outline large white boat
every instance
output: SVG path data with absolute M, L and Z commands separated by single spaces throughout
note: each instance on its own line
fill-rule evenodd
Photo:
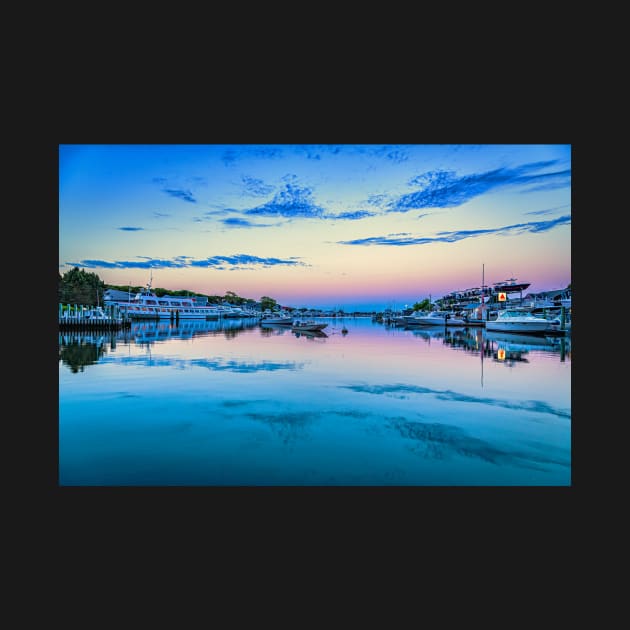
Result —
M 454 314 L 447 311 L 432 311 L 427 314 L 417 311 L 407 319 L 406 324 L 411 326 L 418 325 L 429 325 L 452 326 L 466 326 L 464 318 L 458 317 Z
M 213 305 L 202 306 L 195 304 L 192 297 L 168 296 L 158 297 L 152 289 L 150 281 L 144 289 L 128 300 L 106 300 L 106 305 L 116 305 L 120 313 L 128 316 L 132 319 L 218 319 L 221 313 L 217 307 Z
M 535 316 L 527 311 L 512 309 L 507 309 L 499 312 L 497 318 L 492 321 L 487 321 L 485 326 L 487 331 L 495 331 L 525 333 L 542 333 L 551 330 L 551 321 L 545 318 Z

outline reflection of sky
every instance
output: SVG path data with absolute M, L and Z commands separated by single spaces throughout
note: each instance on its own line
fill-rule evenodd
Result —
M 562 362 L 560 353 L 529 351 L 529 363 L 509 367 L 475 353 L 449 347 L 433 336 L 430 343 L 407 330 L 386 328 L 367 319 L 345 319 L 341 321 L 328 320 L 327 338 L 310 341 L 291 334 L 264 336 L 258 328 L 245 330 L 231 340 L 221 335 L 166 340 L 149 348 L 125 341 L 108 348 L 99 362 L 76 374 L 60 362 L 60 472 L 68 483 L 211 484 L 465 484 L 569 484 L 571 419 L 570 354 Z M 345 337 L 339 332 L 344 324 L 349 332 Z

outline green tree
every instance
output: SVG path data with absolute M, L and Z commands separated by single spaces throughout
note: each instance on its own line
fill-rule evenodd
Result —
M 262 296 L 260 299 L 261 305 L 261 310 L 264 311 L 268 309 L 274 311 L 278 305 L 276 300 L 270 297 L 266 296 Z
M 227 291 L 223 299 L 227 302 L 231 304 L 241 306 L 245 302 L 245 298 L 242 298 L 232 291 Z
M 419 311 L 430 310 L 431 306 L 431 301 L 427 298 L 419 302 L 416 302 L 413 306 L 413 310 L 415 311 Z
M 69 304 L 79 304 L 88 306 L 92 306 L 98 304 L 103 304 L 103 293 L 105 289 L 105 284 L 97 274 L 74 267 L 62 276 L 59 276 L 58 297 L 60 303 Z

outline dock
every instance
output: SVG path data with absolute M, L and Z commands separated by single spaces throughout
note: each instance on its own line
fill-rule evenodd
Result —
M 114 331 L 129 328 L 131 327 L 131 319 L 127 316 L 123 314 L 115 307 L 97 307 L 82 305 L 67 305 L 59 304 L 58 319 L 59 331 Z

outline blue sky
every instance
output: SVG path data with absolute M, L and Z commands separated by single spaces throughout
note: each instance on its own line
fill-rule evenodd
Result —
M 530 282 L 532 292 L 561 288 L 571 281 L 571 145 L 546 145 L 242 145 L 59 145 L 59 269 L 62 274 L 73 266 L 96 272 L 106 283 L 144 285 L 152 272 L 154 286 L 223 295 L 226 291 L 257 299 L 266 294 L 287 305 L 373 309 L 410 304 L 422 298 L 480 285 L 483 264 L 486 284 L 512 277 Z

